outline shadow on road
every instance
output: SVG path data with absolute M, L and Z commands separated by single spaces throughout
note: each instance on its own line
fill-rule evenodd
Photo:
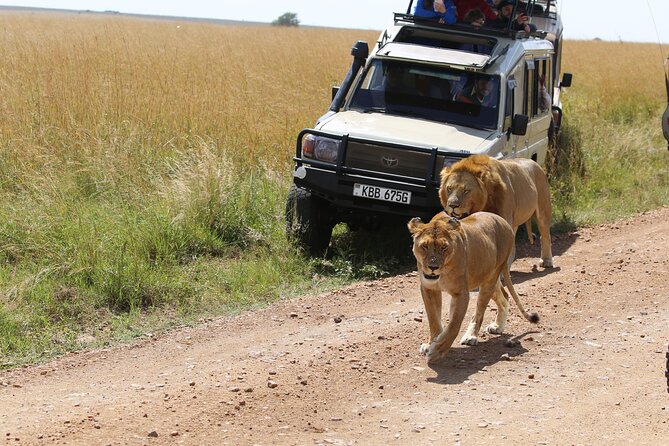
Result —
M 548 269 L 533 267 L 531 272 L 521 272 L 519 271 L 511 272 L 511 276 L 513 284 L 518 284 L 522 283 L 527 280 L 538 279 L 546 276 L 561 271 L 560 267 L 550 268 Z
M 475 346 L 460 346 L 451 349 L 440 363 L 427 365 L 438 374 L 426 381 L 439 384 L 461 384 L 471 376 L 498 362 L 511 360 L 529 351 L 522 346 L 522 339 L 529 335 L 539 333 L 539 331 L 529 331 L 516 336 L 505 334 L 494 337 Z
M 531 245 L 528 241 L 526 231 L 519 229 L 516 239 L 516 259 L 527 258 L 536 258 L 536 264 L 538 265 L 540 261 L 541 253 L 539 238 L 537 236 L 535 244 Z M 560 271 L 559 263 L 555 268 L 541 268 L 533 265 L 531 273 L 514 271 L 513 264 L 511 267 L 512 279 L 514 284 L 518 284 L 531 279 L 540 278 Z M 555 235 L 552 245 L 552 252 L 554 257 L 563 255 L 566 252 L 575 244 L 579 237 L 578 233 L 571 232 L 562 234 Z

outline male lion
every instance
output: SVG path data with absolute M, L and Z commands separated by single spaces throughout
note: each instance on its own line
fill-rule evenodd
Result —
M 541 237 L 541 267 L 553 268 L 550 229 L 552 213 L 549 186 L 544 170 L 534 160 L 526 159 L 496 160 L 486 155 L 475 155 L 464 159 L 442 170 L 439 194 L 441 203 L 448 215 L 459 218 L 481 211 L 488 211 L 502 216 L 512 227 L 514 235 L 520 225 L 527 222 L 530 243 L 534 242 L 531 230 L 531 217 L 535 216 Z M 510 259 L 515 256 L 515 246 Z
M 529 315 L 524 309 L 512 285 L 507 261 L 514 243 L 514 234 L 509 224 L 500 216 L 487 212 L 479 212 L 460 221 L 441 212 L 425 225 L 418 216 L 408 223 L 409 230 L 413 236 L 413 252 L 416 258 L 421 291 L 428 319 L 430 334 L 429 342 L 421 345 L 420 351 L 428 356 L 430 363 L 444 356 L 451 346 L 459 331 L 468 307 L 469 291 L 476 288 L 480 289 L 475 313 L 464 336 L 460 339 L 461 344 L 477 345 L 477 336 L 483 320 L 484 312 L 490 299 L 494 299 L 498 309 L 496 320 L 485 329 L 490 333 L 502 334 L 508 315 L 508 295 L 500 282 L 500 274 L 524 317 L 530 322 L 537 323 L 540 317 L 535 313 Z M 448 325 L 444 331 L 441 320 L 442 301 L 442 291 L 448 292 L 451 297 Z

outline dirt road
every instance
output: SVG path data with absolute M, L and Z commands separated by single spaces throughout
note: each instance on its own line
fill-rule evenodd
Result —
M 207 322 L 197 328 L 149 337 L 135 346 L 76 354 L 44 365 L 0 373 L 0 444 L 13 445 L 154 445 L 163 444 L 214 445 L 475 444 L 570 445 L 619 444 L 652 445 L 669 444 L 669 396 L 664 375 L 664 356 L 669 340 L 669 209 L 665 208 L 610 225 L 587 229 L 554 238 L 555 270 L 537 269 L 539 248 L 520 245 L 512 276 L 527 309 L 539 312 L 543 321 L 537 326 L 524 321 L 513 304 L 506 335 L 485 337 L 477 347 L 455 346 L 440 366 L 428 366 L 418 347 L 428 333 L 415 273 L 361 284 L 327 294 L 280 302 L 262 310 Z M 484 325 L 495 316 L 490 306 Z

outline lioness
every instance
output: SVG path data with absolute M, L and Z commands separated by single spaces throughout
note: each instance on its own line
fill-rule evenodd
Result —
M 541 237 L 541 266 L 548 268 L 553 267 L 550 230 L 552 212 L 549 185 L 543 169 L 534 160 L 524 159 L 496 160 L 486 155 L 475 155 L 464 159 L 442 170 L 439 194 L 441 203 L 448 215 L 461 218 L 476 212 L 487 211 L 500 215 L 510 224 L 515 234 L 519 225 L 527 222 L 528 234 L 531 243 L 535 242 L 531 231 L 531 217 L 535 217 Z M 512 261 L 515 253 L 515 248 L 510 258 Z
M 490 333 L 502 334 L 508 315 L 508 296 L 500 281 L 500 273 L 523 316 L 529 321 L 535 323 L 540 319 L 536 313 L 528 314 L 524 309 L 512 285 L 507 261 L 514 243 L 514 234 L 509 224 L 500 216 L 487 212 L 478 212 L 460 221 L 441 212 L 425 225 L 418 216 L 408 223 L 409 230 L 413 236 L 413 252 L 416 258 L 421 291 L 428 319 L 430 334 L 429 342 L 421 345 L 420 351 L 428 356 L 430 361 L 436 361 L 448 351 L 459 331 L 468 307 L 470 289 L 480 288 L 476 311 L 460 343 L 474 345 L 478 342 L 477 336 L 481 326 L 485 309 L 491 298 L 495 301 L 498 309 L 496 320 L 485 329 Z M 442 300 L 442 290 L 451 294 L 448 325 L 444 331 L 441 321 Z

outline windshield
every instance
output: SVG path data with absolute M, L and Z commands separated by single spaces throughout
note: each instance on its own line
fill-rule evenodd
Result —
M 499 94 L 499 77 L 438 67 L 386 60 L 375 60 L 369 66 L 351 99 L 348 109 L 363 112 L 375 112 L 414 117 L 434 121 L 484 129 L 493 129 L 497 127 Z

